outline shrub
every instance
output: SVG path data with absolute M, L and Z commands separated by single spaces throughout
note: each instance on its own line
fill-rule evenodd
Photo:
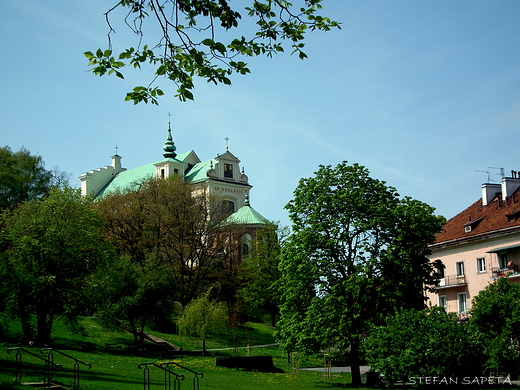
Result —
M 403 310 L 387 318 L 386 325 L 372 327 L 364 344 L 368 364 L 385 375 L 385 379 L 392 383 L 399 381 L 407 381 L 413 377 L 422 377 L 433 376 L 450 378 L 480 375 L 483 359 L 482 348 L 475 331 L 469 324 L 459 322 L 455 314 L 447 314 L 443 308 L 434 307 L 428 310 L 419 311 L 415 310 Z

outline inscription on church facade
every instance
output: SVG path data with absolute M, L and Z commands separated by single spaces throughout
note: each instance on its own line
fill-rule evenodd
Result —
M 222 187 L 215 186 L 214 189 L 217 191 L 225 192 L 230 193 L 240 194 L 244 194 L 244 192 L 243 190 L 233 189 Z

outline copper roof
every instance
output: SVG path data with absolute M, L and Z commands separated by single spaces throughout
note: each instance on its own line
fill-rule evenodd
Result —
M 506 232 L 512 230 L 520 229 L 520 187 L 507 200 L 502 200 L 500 192 L 497 196 L 485 206 L 482 205 L 482 199 L 480 199 L 457 215 L 447 221 L 443 228 L 442 232 L 436 235 L 436 241 L 434 245 L 439 244 L 445 244 L 450 241 L 470 240 L 496 233 Z

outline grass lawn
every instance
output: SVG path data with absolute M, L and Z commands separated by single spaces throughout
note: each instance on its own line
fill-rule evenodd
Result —
M 115 330 L 107 330 L 93 318 L 85 318 L 83 322 L 87 335 L 71 335 L 63 325 L 57 322 L 53 332 L 53 347 L 84 362 L 92 364 L 91 369 L 80 364 L 80 383 L 83 390 L 111 390 L 142 389 L 144 370 L 138 368 L 138 364 L 150 362 L 156 363 L 174 361 L 196 372 L 201 372 L 205 375 L 200 381 L 200 389 L 214 389 L 243 390 L 247 389 L 288 390 L 327 389 L 342 387 L 347 387 L 350 380 L 349 374 L 338 374 L 329 379 L 324 378 L 322 373 L 302 371 L 293 373 L 283 352 L 276 347 L 250 349 L 251 356 L 272 355 L 276 367 L 286 372 L 280 373 L 271 373 L 249 372 L 215 366 L 215 357 L 193 356 L 179 356 L 157 350 L 150 343 L 144 351 L 135 351 L 130 347 L 134 339 L 128 334 Z M 273 329 L 264 324 L 251 324 L 240 333 L 240 345 L 246 345 L 248 340 L 255 345 L 274 343 Z M 22 389 L 27 387 L 13 385 L 15 374 L 14 366 L 15 360 L 14 350 L 9 355 L 5 346 L 0 351 L 0 389 Z M 22 353 L 24 368 L 22 382 L 41 382 L 44 374 L 40 369 L 42 361 L 26 353 Z M 55 372 L 54 381 L 73 387 L 73 361 L 55 353 L 53 362 L 63 365 L 63 369 Z M 154 335 L 161 337 L 187 350 L 202 349 L 202 341 L 195 339 L 154 332 Z M 151 389 L 164 389 L 164 372 L 157 368 L 150 367 Z M 207 340 L 207 349 L 233 346 L 230 337 L 212 337 Z M 186 377 L 182 384 L 181 389 L 193 389 L 193 373 L 174 368 L 173 371 Z M 20 337 L 20 330 L 14 325 L 8 330 L 12 341 Z M 301 366 L 319 365 L 319 359 L 309 359 L 301 362 Z M 105 343 L 116 343 L 122 346 L 121 350 L 106 350 Z M 35 354 L 40 355 L 40 348 L 22 347 Z M 230 356 L 234 353 L 230 350 L 214 352 L 216 354 Z M 243 356 L 247 354 L 247 349 L 239 349 L 237 355 Z

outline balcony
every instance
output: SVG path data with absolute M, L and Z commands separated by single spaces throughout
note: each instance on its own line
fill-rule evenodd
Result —
M 520 276 L 520 272 L 518 267 L 515 263 L 514 265 L 509 267 L 510 268 L 492 268 L 492 279 L 499 279 L 499 278 L 507 276 L 512 279 L 515 278 L 519 278 Z
M 462 286 L 466 286 L 467 284 L 466 279 L 464 275 L 447 275 L 443 278 L 439 279 L 439 282 L 435 289 L 443 289 L 453 287 Z

